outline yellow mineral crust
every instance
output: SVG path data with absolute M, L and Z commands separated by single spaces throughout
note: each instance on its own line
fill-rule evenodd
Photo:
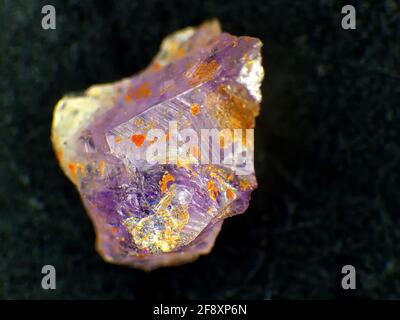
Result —
M 51 136 L 52 143 L 63 171 L 69 177 L 72 182 L 76 183 L 76 176 L 78 172 L 84 165 L 76 161 L 77 157 L 74 153 L 75 148 L 72 144 L 76 143 L 76 139 L 81 129 L 87 126 L 95 115 L 105 112 L 113 106 L 113 97 L 116 89 L 115 84 L 103 84 L 101 85 L 95 85 L 91 87 L 81 96 L 68 95 L 59 100 L 54 109 Z

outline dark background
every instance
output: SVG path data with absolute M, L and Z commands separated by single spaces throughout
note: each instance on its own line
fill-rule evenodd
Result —
M 163 298 L 273 299 L 316 298 L 400 298 L 400 252 L 399 248 L 400 170 L 400 2 L 394 0 L 346 2 L 332 0 L 316 1 L 271 0 L 253 1 L 81 1 L 77 0 L 59 1 L 0 0 L 0 298 L 132 298 L 136 299 Z M 65 93 L 83 90 L 93 83 L 109 82 L 134 74 L 146 66 L 155 54 L 164 36 L 176 30 L 214 17 L 220 19 L 224 30 L 233 34 L 259 37 L 264 43 L 263 52 L 266 75 L 263 85 L 263 103 L 256 129 L 256 165 L 259 187 L 253 194 L 250 208 L 245 214 L 226 221 L 213 251 L 191 264 L 147 273 L 104 263 L 95 251 L 93 229 L 74 187 L 63 175 L 54 156 L 49 139 L 53 106 Z M 357 271 L 357 290 L 349 292 L 341 289 L 341 267 L 346 264 L 353 264 Z M 55 265 L 57 272 L 57 290 L 41 290 L 41 267 L 46 264 Z M 341 7 L 352 2 L 357 10 L 357 30 L 341 29 Z M 41 9 L 44 4 L 53 4 L 57 12 L 57 30 L 41 29 Z

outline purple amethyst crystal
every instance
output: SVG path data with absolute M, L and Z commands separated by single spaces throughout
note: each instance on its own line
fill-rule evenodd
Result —
M 149 67 L 137 75 L 111 84 L 93 85 L 81 96 L 67 96 L 61 99 L 55 107 L 52 130 L 52 141 L 61 167 L 76 186 L 96 229 L 97 237 L 97 250 L 106 261 L 149 270 L 164 266 L 186 263 L 211 250 L 225 218 L 242 213 L 247 209 L 251 193 L 257 187 L 253 163 L 253 130 L 261 99 L 260 86 L 263 76 L 260 51 L 261 41 L 250 37 L 237 37 L 221 32 L 218 21 L 210 21 L 197 28 L 187 28 L 171 35 L 163 41 L 161 49 Z

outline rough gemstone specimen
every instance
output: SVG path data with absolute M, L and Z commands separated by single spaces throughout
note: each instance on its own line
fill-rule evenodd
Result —
M 78 189 L 97 232 L 97 250 L 106 261 L 149 270 L 164 266 L 175 265 L 192 261 L 200 255 L 209 253 L 225 218 L 244 212 L 248 206 L 251 193 L 257 186 L 253 163 L 253 138 L 252 134 L 261 99 L 260 85 L 263 78 L 260 49 L 263 44 L 257 39 L 245 36 L 237 37 L 221 32 L 218 21 L 209 21 L 197 28 L 187 28 L 170 35 L 162 42 L 161 49 L 149 67 L 137 75 L 110 84 L 94 85 L 80 95 L 64 96 L 55 107 L 52 129 L 52 142 L 62 169 Z M 212 133 L 208 137 L 204 132 Z

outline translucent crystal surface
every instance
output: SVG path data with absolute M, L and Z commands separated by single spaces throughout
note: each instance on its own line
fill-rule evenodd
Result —
M 251 37 L 237 37 L 221 32 L 218 21 L 210 21 L 197 28 L 187 28 L 171 35 L 163 41 L 161 49 L 149 67 L 137 75 L 111 84 L 93 85 L 82 96 L 64 96 L 55 107 L 52 130 L 52 142 L 62 169 L 76 186 L 96 229 L 97 237 L 97 249 L 104 259 L 110 262 L 151 270 L 158 267 L 188 262 L 210 251 L 225 218 L 244 212 L 248 206 L 250 196 L 256 185 L 253 163 L 253 140 L 236 139 L 248 128 L 247 139 L 254 127 L 261 99 L 260 85 L 263 77 L 259 40 Z M 185 141 L 184 130 L 189 128 L 199 137 L 198 146 L 192 145 L 187 151 L 184 158 L 180 157 Z M 214 142 L 201 138 L 204 129 L 227 133 L 218 142 L 217 149 L 211 148 Z M 163 140 L 168 148 L 153 155 L 153 161 L 149 161 L 145 153 Z M 238 159 L 245 154 L 247 161 L 244 166 L 238 166 Z M 233 152 L 223 153 L 228 147 L 232 146 Z M 233 142 L 228 145 L 229 131 Z M 202 142 L 210 147 L 204 149 Z M 156 131 L 160 136 L 151 136 Z

